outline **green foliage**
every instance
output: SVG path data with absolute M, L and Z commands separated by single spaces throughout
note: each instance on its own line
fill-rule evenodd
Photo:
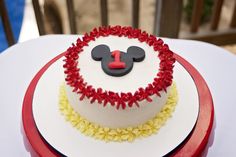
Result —
M 201 21 L 199 22 L 203 23 L 209 21 L 212 13 L 212 9 L 214 2 L 214 0 L 204 0 L 203 13 L 202 11 Z M 195 0 L 187 0 L 187 2 L 184 8 L 184 12 L 186 16 L 187 22 L 190 22 L 191 20 L 192 14 L 194 3 Z

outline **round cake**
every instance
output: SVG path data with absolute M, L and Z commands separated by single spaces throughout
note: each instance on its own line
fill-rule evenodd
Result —
M 170 97 L 170 93 L 176 90 L 173 84 L 173 66 L 175 59 L 172 52 L 166 43 L 165 45 L 162 40 L 139 29 L 135 29 L 131 27 L 111 26 L 107 27 L 101 27 L 93 29 L 90 33 L 86 33 L 82 38 L 78 38 L 76 43 L 67 49 L 64 61 L 65 85 L 63 86 L 64 92 L 64 105 L 66 100 L 72 113 L 68 112 L 63 114 L 76 114 L 77 119 L 82 119 L 88 123 L 91 123 L 94 127 L 103 128 L 110 130 L 137 128 L 147 123 L 161 115 L 160 113 L 167 104 L 168 99 L 173 99 L 173 93 Z M 175 99 L 171 106 L 175 105 L 177 100 Z M 170 112 L 162 111 L 171 115 L 173 108 Z M 64 106 L 62 110 L 69 108 Z M 166 106 L 166 110 L 171 107 Z M 93 134 L 96 134 L 93 128 Z M 73 125 L 79 125 L 77 123 Z M 80 128 L 81 126 L 76 126 Z

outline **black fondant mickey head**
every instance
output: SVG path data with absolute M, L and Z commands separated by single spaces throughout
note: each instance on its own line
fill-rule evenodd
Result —
M 133 62 L 140 62 L 144 60 L 145 56 L 145 51 L 141 48 L 136 46 L 132 46 L 127 49 L 127 53 L 117 50 L 111 52 L 109 47 L 106 45 L 98 45 L 92 49 L 92 53 L 91 54 L 93 59 L 97 61 L 101 61 L 101 64 L 103 71 L 109 75 L 114 76 L 122 76 L 128 73 L 132 70 L 133 66 Z

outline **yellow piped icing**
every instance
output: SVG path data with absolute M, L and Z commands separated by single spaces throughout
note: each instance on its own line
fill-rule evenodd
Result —
M 96 139 L 103 140 L 107 142 L 112 141 L 120 142 L 125 141 L 127 141 L 132 142 L 134 139 L 149 136 L 158 132 L 158 131 L 172 115 L 172 114 L 175 109 L 178 99 L 178 94 L 177 90 L 176 85 L 177 84 L 173 83 L 166 103 L 158 114 L 153 118 L 147 121 L 147 122 L 136 127 L 121 128 L 113 129 L 105 127 L 100 126 L 90 122 L 84 118 L 79 115 L 71 106 L 68 101 L 65 89 L 65 85 L 64 84 L 60 87 L 59 100 L 59 108 L 61 112 L 64 116 L 66 120 L 72 124 L 72 126 L 79 130 L 82 133 L 87 136 L 90 136 L 95 138 Z

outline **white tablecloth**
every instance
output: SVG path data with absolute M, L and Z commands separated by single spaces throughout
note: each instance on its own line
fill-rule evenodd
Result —
M 0 152 L 2 156 L 17 157 L 15 156 L 25 157 L 30 155 L 25 148 L 22 135 L 21 112 L 22 104 L 25 92 L 31 80 L 41 67 L 54 57 L 65 50 L 70 44 L 76 40 L 78 36 L 74 35 L 48 35 L 22 43 L 17 44 L 9 48 L 0 55 L 0 126 Z M 174 39 L 164 39 L 165 42 L 169 44 L 170 48 L 187 60 L 200 72 L 205 79 L 211 91 L 213 98 L 215 110 L 215 127 L 208 146 L 208 150 L 203 154 L 211 157 L 229 157 L 236 156 L 235 141 L 236 143 L 236 128 L 235 124 L 236 116 L 236 56 L 219 47 L 202 42 Z

